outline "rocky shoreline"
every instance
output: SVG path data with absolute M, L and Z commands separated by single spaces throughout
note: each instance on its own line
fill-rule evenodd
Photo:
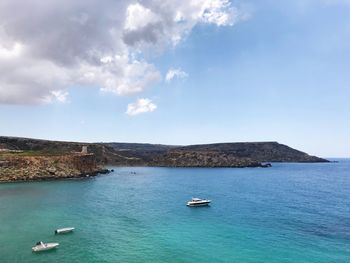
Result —
M 52 176 L 39 177 L 37 178 L 35 177 L 31 179 L 23 178 L 19 178 L 15 180 L 11 179 L 12 180 L 0 180 L 0 184 L 5 183 L 24 182 L 38 182 L 49 181 L 68 180 L 75 180 L 88 179 L 93 178 L 100 175 L 107 174 L 111 173 L 111 170 L 102 169 L 101 171 L 96 171 L 95 173 L 89 174 L 85 174 L 75 175 L 73 176 L 69 175 L 61 177 L 50 177 Z
M 101 174 L 108 174 L 110 171 L 97 164 L 94 154 L 73 153 L 61 155 L 48 156 L 42 155 L 29 156 L 24 154 L 10 153 L 0 155 L 0 182 L 31 181 L 55 180 L 60 179 L 73 179 L 91 177 Z

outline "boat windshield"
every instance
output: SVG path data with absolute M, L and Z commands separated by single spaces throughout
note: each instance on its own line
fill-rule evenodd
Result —
M 38 245 L 42 245 L 42 241 L 39 241 L 35 244 Z

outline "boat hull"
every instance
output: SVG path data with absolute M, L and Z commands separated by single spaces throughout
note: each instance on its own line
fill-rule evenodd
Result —
M 210 202 L 204 202 L 200 203 L 187 203 L 187 206 L 191 207 L 195 207 L 208 206 L 210 205 Z
M 55 234 L 63 234 L 73 232 L 73 230 L 76 228 L 71 227 L 69 228 L 64 228 L 55 230 Z
M 59 243 L 49 243 L 45 244 L 45 246 L 40 246 L 42 245 L 38 246 L 32 247 L 32 251 L 34 252 L 38 252 L 51 250 L 57 248 L 59 245 Z

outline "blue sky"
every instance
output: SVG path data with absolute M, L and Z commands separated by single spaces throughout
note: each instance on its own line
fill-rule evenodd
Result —
M 220 26 L 214 23 L 196 23 L 177 45 L 166 45 L 161 48 L 142 49 L 142 57 L 159 71 L 163 80 L 156 81 L 138 93 L 120 96 L 110 92 L 101 91 L 99 86 L 78 84 L 69 86 L 66 101 L 62 103 L 57 100 L 46 103 L 0 103 L 0 135 L 6 135 L 61 140 L 96 142 L 102 141 L 139 142 L 170 144 L 189 144 L 246 141 L 277 141 L 316 155 L 327 157 L 350 157 L 350 103 L 350 1 L 276 1 L 270 0 L 232 2 L 250 14 L 233 25 Z M 145 97 L 157 107 L 151 111 L 133 115 L 126 114 L 127 105 Z M 174 78 L 168 82 L 163 78 L 171 67 L 185 72 L 187 76 Z

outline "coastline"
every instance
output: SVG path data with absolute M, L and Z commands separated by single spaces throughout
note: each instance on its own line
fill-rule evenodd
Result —
M 102 169 L 92 173 L 86 174 L 85 173 L 78 175 L 69 175 L 61 177 L 54 177 L 50 176 L 34 178 L 30 179 L 26 179 L 8 180 L 0 180 L 0 184 L 14 183 L 33 182 L 38 182 L 55 181 L 74 180 L 92 179 L 98 176 L 105 175 L 110 173 L 113 172 L 113 169 Z
M 0 182 L 31 181 L 38 181 L 88 177 L 110 172 L 101 165 L 97 164 L 95 156 L 93 153 L 74 153 L 50 155 L 27 153 L 12 153 L 8 154 L 4 154 L 0 155 Z
M 90 143 L 50 141 L 26 138 L 8 137 L 0 136 L 0 182 L 13 182 L 38 181 L 92 177 L 102 173 L 108 173 L 104 167 L 111 165 L 117 167 L 157 167 L 180 168 L 269 168 L 274 163 L 310 163 L 329 162 L 328 160 L 314 156 L 308 154 L 277 142 L 216 143 L 210 144 L 180 146 L 149 144 L 127 143 Z

